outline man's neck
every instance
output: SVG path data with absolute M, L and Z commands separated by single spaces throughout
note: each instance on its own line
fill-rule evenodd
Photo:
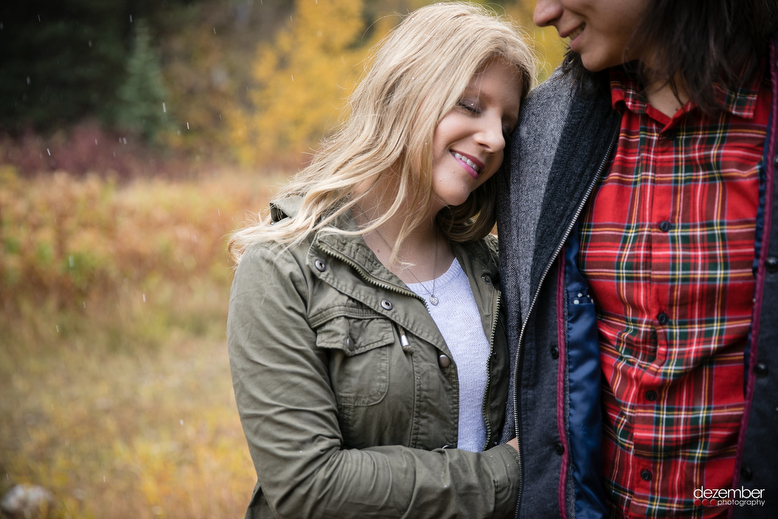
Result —
M 685 89 L 679 86 L 678 89 L 678 96 L 674 93 L 672 88 L 669 83 L 665 82 L 657 87 L 657 83 L 653 83 L 646 88 L 646 96 L 647 100 L 651 106 L 671 118 L 689 99 L 689 96 Z

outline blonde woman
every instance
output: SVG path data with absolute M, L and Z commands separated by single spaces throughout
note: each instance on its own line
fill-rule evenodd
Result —
M 233 234 L 229 249 L 238 264 L 232 288 L 228 328 L 229 352 L 237 404 L 258 477 L 246 517 L 392 518 L 507 517 L 514 515 L 520 482 L 516 442 L 498 446 L 508 389 L 508 351 L 501 317 L 496 242 L 489 232 L 494 224 L 494 176 L 502 164 L 505 140 L 517 123 L 519 105 L 531 86 L 534 74 L 532 55 L 514 27 L 482 7 L 459 3 L 429 5 L 412 13 L 378 46 L 366 75 L 350 98 L 350 117 L 313 160 L 274 201 L 266 218 Z

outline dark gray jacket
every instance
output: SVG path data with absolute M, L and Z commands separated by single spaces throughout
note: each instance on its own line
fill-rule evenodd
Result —
M 601 427 L 599 350 L 581 348 L 566 326 L 576 319 L 579 334 L 596 334 L 594 305 L 589 302 L 585 280 L 564 277 L 565 244 L 598 180 L 607 169 L 618 135 L 620 116 L 612 107 L 607 84 L 601 85 L 593 95 L 582 95 L 579 87 L 573 88 L 571 77 L 557 74 L 533 90 L 523 106 L 520 123 L 510 150 L 510 174 L 502 176 L 498 212 L 501 276 L 503 281 L 513 373 L 503 442 L 518 432 L 522 477 L 517 516 L 525 518 L 599 517 L 605 514 L 601 477 Z M 778 393 L 773 380 L 778 374 L 778 195 L 773 184 L 778 157 L 776 151 L 778 112 L 778 81 L 776 77 L 776 53 L 770 59 L 773 97 L 770 136 L 765 144 L 766 180 L 765 199 L 771 201 L 764 212 L 764 236 L 770 243 L 762 248 L 756 273 L 756 318 L 752 324 L 753 341 L 749 350 L 745 416 L 739 442 L 737 466 L 740 476 L 734 478 L 733 487 L 764 489 L 765 507 L 735 507 L 734 517 L 778 517 L 778 453 L 774 431 L 778 430 Z M 594 81 L 607 81 L 607 71 Z

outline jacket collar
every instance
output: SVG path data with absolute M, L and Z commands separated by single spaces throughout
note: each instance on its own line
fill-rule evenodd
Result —
M 405 284 L 379 261 L 361 236 L 337 233 L 324 230 L 315 234 L 312 238 L 308 258 L 310 260 L 312 252 L 317 249 L 351 263 L 369 276 L 402 290 L 407 290 Z M 474 255 L 469 254 L 469 250 L 461 244 L 453 243 L 452 249 L 461 266 L 467 270 L 483 272 L 495 280 L 499 277 L 495 259 L 497 254 L 496 245 L 491 249 L 487 246 L 474 248 Z M 299 211 L 303 197 L 291 197 L 270 202 L 271 219 L 275 222 L 287 217 L 294 217 Z M 348 232 L 358 232 L 359 228 L 351 212 L 346 212 L 337 219 L 333 227 Z

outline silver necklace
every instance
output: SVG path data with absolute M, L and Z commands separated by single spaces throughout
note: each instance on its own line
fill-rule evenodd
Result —
M 429 290 L 425 284 L 418 279 L 409 267 L 404 267 L 424 290 L 429 294 L 429 301 L 433 306 L 437 306 L 440 300 L 435 295 L 435 289 L 436 275 L 435 271 L 437 264 L 437 255 L 438 251 L 437 238 L 437 228 L 435 228 L 435 251 L 433 269 L 433 280 L 432 291 Z M 386 240 L 376 228 L 375 231 L 378 236 L 390 250 L 391 253 L 394 254 L 393 248 Z

